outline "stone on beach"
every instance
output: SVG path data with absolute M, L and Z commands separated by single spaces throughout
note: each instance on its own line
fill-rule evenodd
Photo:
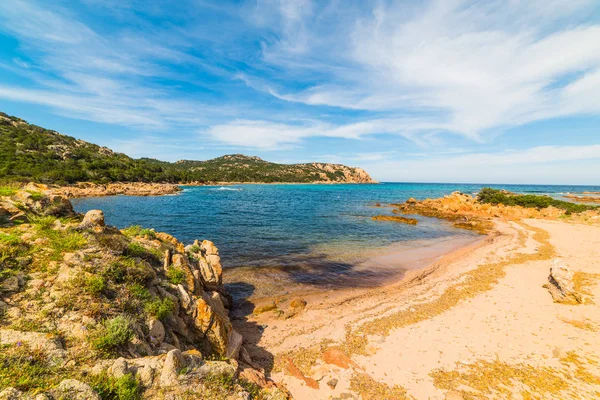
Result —
M 548 277 L 549 284 L 544 285 L 549 291 L 555 303 L 570 304 L 579 304 L 583 302 L 580 294 L 576 293 L 573 280 L 574 276 L 574 272 L 565 264 L 563 260 L 557 259 L 553 261 L 553 265 L 550 269 L 550 274 Z

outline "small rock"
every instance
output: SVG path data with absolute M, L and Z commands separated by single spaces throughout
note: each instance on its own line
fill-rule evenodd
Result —
M 244 368 L 239 372 L 239 377 L 245 380 L 253 383 L 257 385 L 262 388 L 267 387 L 267 382 L 264 373 L 252 368 Z
M 265 304 L 259 305 L 256 306 L 253 311 L 253 314 L 257 315 L 266 312 L 275 310 L 277 307 L 274 301 L 272 301 Z
M 61 382 L 57 388 L 52 391 L 52 394 L 54 398 L 66 400 L 101 400 L 101 397 L 88 385 L 82 382 L 72 379 L 66 379 Z
M 160 343 L 164 342 L 166 332 L 164 326 L 160 320 L 154 319 L 150 319 L 147 323 L 147 325 L 149 329 L 149 335 L 155 339 Z
M 572 270 L 565 265 L 562 260 L 556 259 L 558 260 L 554 260 L 553 265 L 550 269 L 550 274 L 548 278 L 549 284 L 544 285 L 549 291 L 555 303 L 570 304 L 578 304 L 582 303 L 582 299 L 580 295 L 575 292 L 573 278 L 574 274 Z
M 301 310 L 305 308 L 307 304 L 307 303 L 304 299 L 298 298 L 297 299 L 293 299 L 290 303 L 290 307 Z
M 238 394 L 238 399 L 241 400 L 251 400 L 252 398 L 252 397 L 249 392 L 243 391 Z
M 238 367 L 235 367 L 228 362 L 222 361 L 207 361 L 199 368 L 197 372 L 199 377 L 203 378 L 207 376 L 215 376 L 234 377 Z
M 224 317 L 228 317 L 228 312 L 225 307 L 224 303 L 223 303 L 221 294 L 217 292 L 209 292 L 210 295 L 213 302 L 214 307 L 214 311 Z
M 12 387 L 10 387 L 5 389 L 0 392 L 0 400 L 18 400 L 22 399 L 23 395 L 23 392 Z
M 0 292 L 10 293 L 11 292 L 17 292 L 19 289 L 19 281 L 18 277 L 14 276 L 10 276 L 4 280 L 0 283 Z
M 167 387 L 176 385 L 178 382 L 178 371 L 181 366 L 182 362 L 182 356 L 181 351 L 177 349 L 173 349 L 167 353 L 163 367 L 161 373 L 160 379 L 160 383 L 161 387 Z
M 123 357 L 116 359 L 109 371 L 114 377 L 115 378 L 120 378 L 127 374 L 128 374 L 128 366 L 127 362 Z
M 163 268 L 166 272 L 167 271 L 172 261 L 172 253 L 170 249 L 166 249 L 164 255 Z
M 203 356 L 201 352 L 199 350 L 195 349 L 190 349 L 192 350 L 187 350 L 182 353 L 185 361 L 185 364 L 189 367 L 193 368 L 201 366 L 203 362 Z
M 88 228 L 99 227 L 105 227 L 104 215 L 101 210 L 89 210 L 85 215 L 83 220 L 80 225 L 80 227 Z
M 338 379 L 333 378 L 327 382 L 327 384 L 332 390 L 335 389 L 338 383 Z
M 151 387 L 153 382 L 155 371 L 150 365 L 146 365 L 141 368 L 139 368 L 137 372 L 137 376 L 141 384 L 145 387 Z
M 327 364 L 331 364 L 346 369 L 350 368 L 350 366 L 358 368 L 358 365 L 347 356 L 340 348 L 333 347 L 326 350 L 323 354 L 323 359 Z

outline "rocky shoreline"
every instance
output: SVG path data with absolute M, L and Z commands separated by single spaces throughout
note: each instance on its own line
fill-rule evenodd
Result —
M 83 215 L 77 214 L 68 199 L 44 185 L 30 184 L 0 197 L 0 296 L 0 399 L 39 399 L 74 399 L 127 398 L 208 398 L 251 399 L 250 392 L 265 399 L 288 399 L 287 392 L 265 376 L 265 371 L 255 366 L 243 344 L 243 338 L 233 327 L 229 316 L 232 300 L 222 283 L 222 270 L 218 248 L 208 240 L 196 241 L 186 246 L 171 235 L 136 226 L 121 230 L 105 224 L 102 210 L 92 210 Z
M 119 195 L 138 196 L 157 196 L 177 194 L 182 190 L 178 185 L 165 183 L 151 183 L 135 182 L 123 183 L 119 182 L 104 184 L 97 184 L 89 182 L 81 182 L 73 185 L 64 186 L 53 188 L 53 192 L 68 198 L 95 197 L 99 197 Z
M 574 214 L 551 207 L 541 209 L 485 204 L 459 192 L 445 197 L 390 205 L 397 214 L 417 214 L 445 219 L 460 227 L 488 233 L 483 240 L 436 259 L 424 269 L 409 271 L 401 282 L 373 289 L 353 288 L 266 299 L 258 304 L 245 304 L 250 309 L 233 308 L 230 295 L 224 287 L 218 249 L 206 239 L 185 245 L 172 236 L 137 226 L 121 230 L 105 225 L 101 210 L 89 211 L 85 216 L 75 213 L 68 199 L 42 185 L 30 184 L 0 197 L 0 247 L 3 267 L 0 279 L 0 399 L 98 399 L 107 395 L 118 398 L 120 389 L 141 398 L 271 399 L 430 399 L 510 398 L 514 392 L 532 398 L 593 398 L 600 387 L 597 334 L 600 324 L 597 300 L 600 296 L 600 266 L 596 252 L 600 245 L 600 215 L 596 209 Z

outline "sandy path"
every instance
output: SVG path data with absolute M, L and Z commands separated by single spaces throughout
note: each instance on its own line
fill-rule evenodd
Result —
M 337 291 L 306 296 L 307 308 L 291 319 L 268 312 L 236 323 L 249 339 L 248 348 L 252 357 L 270 370 L 272 355 L 287 354 L 306 376 L 318 381 L 318 389 L 312 388 L 303 380 L 291 375 L 288 367 L 272 373 L 273 379 L 286 385 L 296 399 L 363 398 L 406 398 L 427 399 L 462 398 L 461 391 L 489 398 L 583 398 L 600 398 L 600 369 L 595 363 L 600 361 L 600 311 L 595 304 L 572 306 L 554 303 L 544 287 L 552 260 L 547 254 L 549 249 L 553 250 L 552 258 L 562 257 L 573 270 L 593 274 L 600 273 L 600 227 L 541 220 L 526 220 L 524 224 L 497 222 L 497 233 L 484 242 L 456 252 L 420 271 L 413 271 L 399 284 L 378 289 Z M 340 346 L 358 366 L 347 369 L 323 362 L 323 349 L 333 345 Z M 494 267 L 498 277 L 489 288 L 480 288 L 478 280 L 485 281 L 486 275 L 478 275 L 483 267 L 511 257 L 518 262 Z M 442 295 L 465 282 L 469 273 L 475 274 L 457 302 L 447 302 Z M 600 299 L 600 285 L 589 284 L 587 297 Z M 351 337 L 365 339 L 362 330 L 370 333 L 363 344 L 352 342 Z M 535 236 L 547 231 L 550 240 Z M 333 379 L 338 380 L 333 390 L 327 383 Z M 324 340 L 335 342 L 316 346 Z

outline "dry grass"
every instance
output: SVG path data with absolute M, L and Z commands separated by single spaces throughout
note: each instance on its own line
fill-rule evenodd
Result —
M 586 304 L 594 304 L 592 299 L 594 294 L 590 291 L 590 287 L 597 285 L 600 278 L 600 274 L 594 273 L 589 273 L 578 271 L 573 274 L 574 289 L 576 293 L 586 296 L 583 303 Z
M 597 326 L 589 322 L 585 321 L 576 320 L 559 318 L 561 321 L 571 325 L 579 329 L 588 330 L 588 331 L 597 332 Z
M 589 398 L 584 393 L 593 396 L 600 384 L 600 377 L 591 372 L 588 368 L 597 364 L 596 360 L 589 358 L 584 360 L 574 352 L 569 352 L 566 357 L 561 359 L 562 367 L 535 367 L 525 363 L 521 363 L 512 365 L 498 360 L 492 361 L 480 360 L 470 364 L 458 364 L 455 371 L 435 370 L 430 375 L 434 380 L 434 385 L 440 389 L 461 391 L 465 399 L 514 398 L 516 392 L 526 399 L 553 398 Z
M 492 397 L 497 398 L 514 398 L 514 393 L 526 394 L 533 398 L 537 398 L 541 395 L 552 395 L 552 398 L 561 398 L 560 393 L 568 388 L 568 384 L 564 378 L 564 374 L 558 369 L 547 367 L 538 368 L 523 363 L 512 365 L 499 361 L 489 361 L 481 360 L 471 364 L 459 364 L 457 370 L 452 371 L 436 370 L 430 374 L 434 381 L 434 385 L 441 389 L 462 391 L 464 398 L 485 399 Z
M 441 314 L 454 307 L 462 301 L 469 299 L 489 290 L 505 276 L 504 268 L 510 265 L 520 264 L 531 261 L 547 260 L 555 256 L 555 248 L 548 242 L 549 235 L 546 231 L 521 223 L 528 229 L 534 232 L 533 239 L 540 243 L 538 251 L 533 254 L 517 253 L 500 262 L 483 264 L 475 269 L 464 274 L 461 282 L 451 286 L 438 298 L 432 301 L 412 306 L 410 309 L 403 310 L 365 323 L 355 330 L 347 326 L 345 350 L 350 354 L 366 354 L 367 335 L 388 335 L 391 330 L 415 324 Z
M 576 379 L 590 385 L 600 387 L 600 376 L 594 374 L 590 372 L 587 367 L 592 366 L 597 366 L 597 360 L 590 358 L 586 358 L 585 363 L 581 357 L 574 352 L 569 352 L 566 357 L 561 360 L 569 369 L 571 375 L 571 379 Z
M 396 400 L 413 399 L 413 397 L 408 395 L 405 389 L 396 385 L 392 387 L 376 381 L 368 375 L 363 373 L 353 375 L 350 382 L 350 387 L 352 391 L 360 395 L 363 400 Z

